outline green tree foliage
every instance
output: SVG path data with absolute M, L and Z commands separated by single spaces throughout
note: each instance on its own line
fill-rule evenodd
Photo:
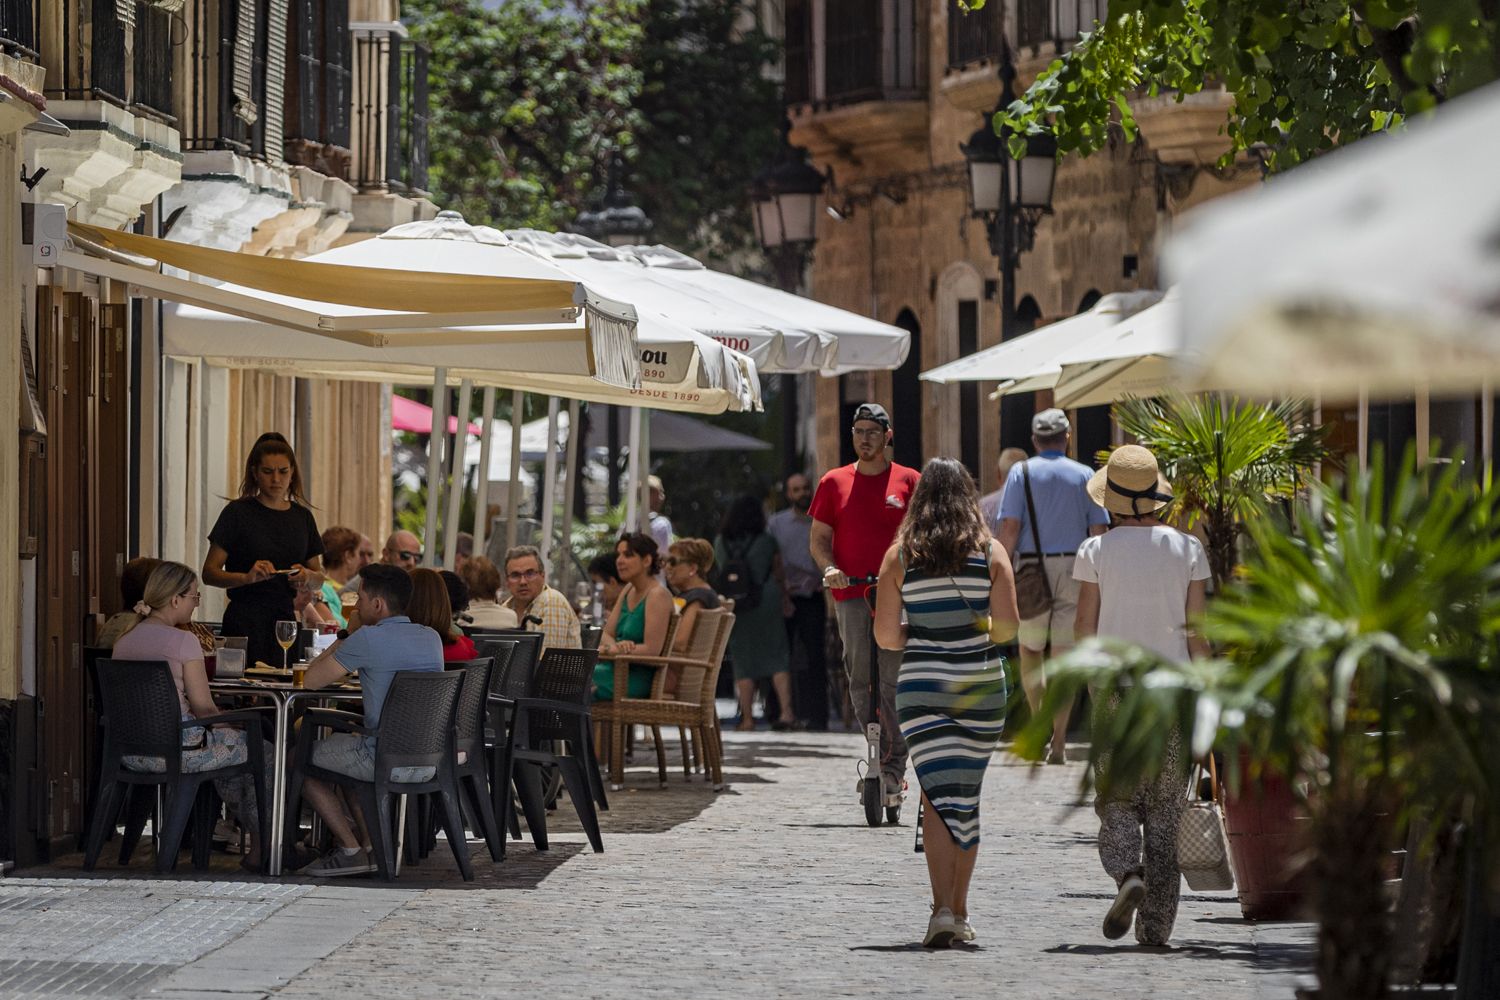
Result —
M 1330 147 L 1388 127 L 1500 76 L 1500 2 L 1484 0 L 1111 0 L 1106 21 L 1048 67 L 1002 119 L 1020 134 L 1053 131 L 1063 152 L 1092 153 L 1102 145 L 1114 120 L 1133 138 L 1135 128 L 1129 102 L 1136 97 L 1174 90 L 1179 98 L 1222 84 L 1235 96 L 1225 130 L 1233 145 L 1225 160 L 1252 146 L 1264 146 L 1272 169 L 1290 167 Z
M 489 10 L 474 0 L 411 0 L 402 6 L 414 38 L 430 45 L 432 184 L 437 201 L 475 221 L 505 227 L 563 228 L 601 196 L 611 152 L 619 148 L 629 161 L 627 185 L 656 224 L 654 238 L 692 252 L 707 250 L 724 255 L 752 243 L 745 191 L 751 176 L 771 157 L 780 115 L 777 85 L 761 72 L 776 57 L 777 45 L 756 26 L 745 0 L 511 0 Z

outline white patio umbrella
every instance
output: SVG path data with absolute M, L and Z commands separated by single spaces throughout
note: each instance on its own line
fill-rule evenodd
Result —
M 1063 352 L 1053 361 L 1059 371 L 1054 388 L 1054 406 L 1070 408 L 1109 404 L 1128 397 L 1149 397 L 1184 388 L 1180 363 L 1179 300 L 1174 289 L 1169 289 L 1160 301 L 1128 317 Z
M 1500 377 L 1500 107 L 1500 85 L 1491 85 L 1452 101 L 1397 133 L 1368 137 L 1273 179 L 1257 190 L 1220 199 L 1192 214 L 1166 246 L 1164 266 L 1181 289 L 1181 341 L 1198 359 L 1189 377 L 1257 394 L 1338 397 L 1405 395 L 1424 383 L 1433 393 L 1481 390 Z
M 1062 371 L 1056 360 L 1070 349 L 1112 327 L 1126 318 L 1159 301 L 1163 295 L 1158 290 L 1106 294 L 1089 310 L 921 373 L 921 380 L 944 384 L 972 381 L 999 381 L 1001 393 L 1054 388 Z
M 731 310 L 753 310 L 753 314 L 768 317 L 772 325 L 818 331 L 833 338 L 834 343 L 818 369 L 823 375 L 837 375 L 855 371 L 894 370 L 904 363 L 911 344 L 908 331 L 859 314 L 706 267 L 702 263 L 668 247 L 657 245 L 623 248 L 637 257 L 659 280 L 678 287 L 692 289 Z M 782 368 L 801 372 L 808 368 Z
M 785 317 L 731 301 L 707 291 L 673 281 L 660 270 L 646 266 L 632 249 L 616 249 L 578 235 L 513 229 L 506 234 L 517 244 L 603 295 L 620 296 L 752 357 L 761 373 L 791 373 L 821 371 L 830 364 L 836 341 L 834 335 L 799 325 Z

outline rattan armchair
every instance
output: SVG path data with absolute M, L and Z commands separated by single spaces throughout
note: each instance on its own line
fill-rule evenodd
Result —
M 608 741 L 596 737 L 596 744 L 606 748 L 612 786 L 617 789 L 623 786 L 625 740 L 628 729 L 636 724 L 650 727 L 655 743 L 660 783 L 666 784 L 665 752 L 660 730 L 662 726 L 677 726 L 682 734 L 685 774 L 689 773 L 687 733 L 695 733 L 717 788 L 723 781 L 712 746 L 716 744 L 716 733 L 706 720 L 715 719 L 714 691 L 734 616 L 725 610 L 700 611 L 687 649 L 682 654 L 659 656 L 620 653 L 614 657 L 615 686 L 612 699 L 595 703 L 594 718 L 597 730 L 608 729 Z M 647 666 L 656 670 L 651 693 L 648 698 L 630 698 L 626 694 L 631 666 Z M 676 696 L 670 700 L 662 695 L 669 667 L 681 671 Z

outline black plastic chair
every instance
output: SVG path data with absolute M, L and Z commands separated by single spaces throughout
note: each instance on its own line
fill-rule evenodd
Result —
M 604 794 L 592 751 L 590 700 L 593 673 L 598 651 L 575 649 L 547 649 L 532 679 L 530 695 L 516 699 L 512 722 L 496 774 L 504 776 L 501 788 L 515 787 L 537 850 L 548 850 L 543 767 L 555 767 L 560 772 L 581 823 L 595 852 L 604 851 L 594 802 Z M 573 755 L 562 755 L 548 745 L 563 741 L 573 746 Z M 508 823 L 511 806 L 510 795 L 503 795 L 503 817 Z
M 351 788 L 359 798 L 381 879 L 391 881 L 396 868 L 394 801 L 397 796 L 436 793 L 441 801 L 444 829 L 465 882 L 473 878 L 461 812 L 456 771 L 456 719 L 464 671 L 402 671 L 395 674 L 382 709 L 378 728 L 365 728 L 361 715 L 330 709 L 309 709 L 303 716 L 289 787 L 287 817 L 291 835 L 300 809 L 303 782 L 310 777 Z M 374 780 L 366 781 L 312 764 L 311 758 L 314 732 L 321 727 L 340 732 L 375 737 Z M 393 767 L 433 767 L 433 777 L 425 782 L 391 781 Z
M 270 801 L 265 784 L 259 710 L 241 710 L 183 722 L 176 685 L 166 661 L 96 660 L 95 667 L 101 711 L 106 721 L 101 764 L 83 865 L 85 871 L 93 871 L 103 845 L 119 814 L 122 792 L 142 786 L 159 786 L 168 795 L 155 866 L 160 873 L 174 872 L 183 837 L 202 788 L 212 780 L 250 773 L 257 799 L 261 836 L 259 842 L 265 844 Z M 183 733 L 191 727 L 241 723 L 246 731 L 247 761 L 211 770 L 183 771 L 183 753 L 195 748 L 182 746 Z M 160 773 L 128 770 L 122 762 L 125 756 L 161 757 L 165 768 Z M 138 841 L 141 827 L 130 823 L 121 846 L 121 864 L 127 863 Z M 194 851 L 194 867 L 207 868 L 207 836 L 200 836 Z
M 472 828 L 480 833 L 485 841 L 492 859 L 497 862 L 503 860 L 503 834 L 499 829 L 489 787 L 487 757 L 485 742 L 492 661 L 488 657 L 447 663 L 444 668 L 450 671 L 463 670 L 464 676 L 455 723 L 457 756 L 455 770 L 462 798 L 461 804 Z M 423 832 L 421 856 L 425 857 L 435 845 L 437 829 L 437 809 L 424 809 L 420 828 Z M 429 802 L 432 796 L 422 796 L 423 802 Z

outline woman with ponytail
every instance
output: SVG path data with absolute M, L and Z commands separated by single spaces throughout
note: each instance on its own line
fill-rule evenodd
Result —
M 166 661 L 177 688 L 182 720 L 205 717 L 221 713 L 210 692 L 201 648 L 195 635 L 180 628 L 192 618 L 200 597 L 198 579 L 189 566 L 169 561 L 160 563 L 149 575 L 141 599 L 132 607 L 136 621 L 114 642 L 113 660 Z M 248 753 L 244 733 L 234 728 L 186 729 L 183 739 L 183 769 L 190 772 L 210 770 L 246 761 Z M 250 851 L 244 863 L 249 869 L 261 865 L 256 802 L 252 778 L 243 774 L 214 781 L 219 796 L 236 808 L 241 824 L 250 834 Z M 122 763 L 131 770 L 160 773 L 166 766 L 161 758 L 126 756 Z M 268 765 L 273 755 L 267 745 L 264 758 Z

